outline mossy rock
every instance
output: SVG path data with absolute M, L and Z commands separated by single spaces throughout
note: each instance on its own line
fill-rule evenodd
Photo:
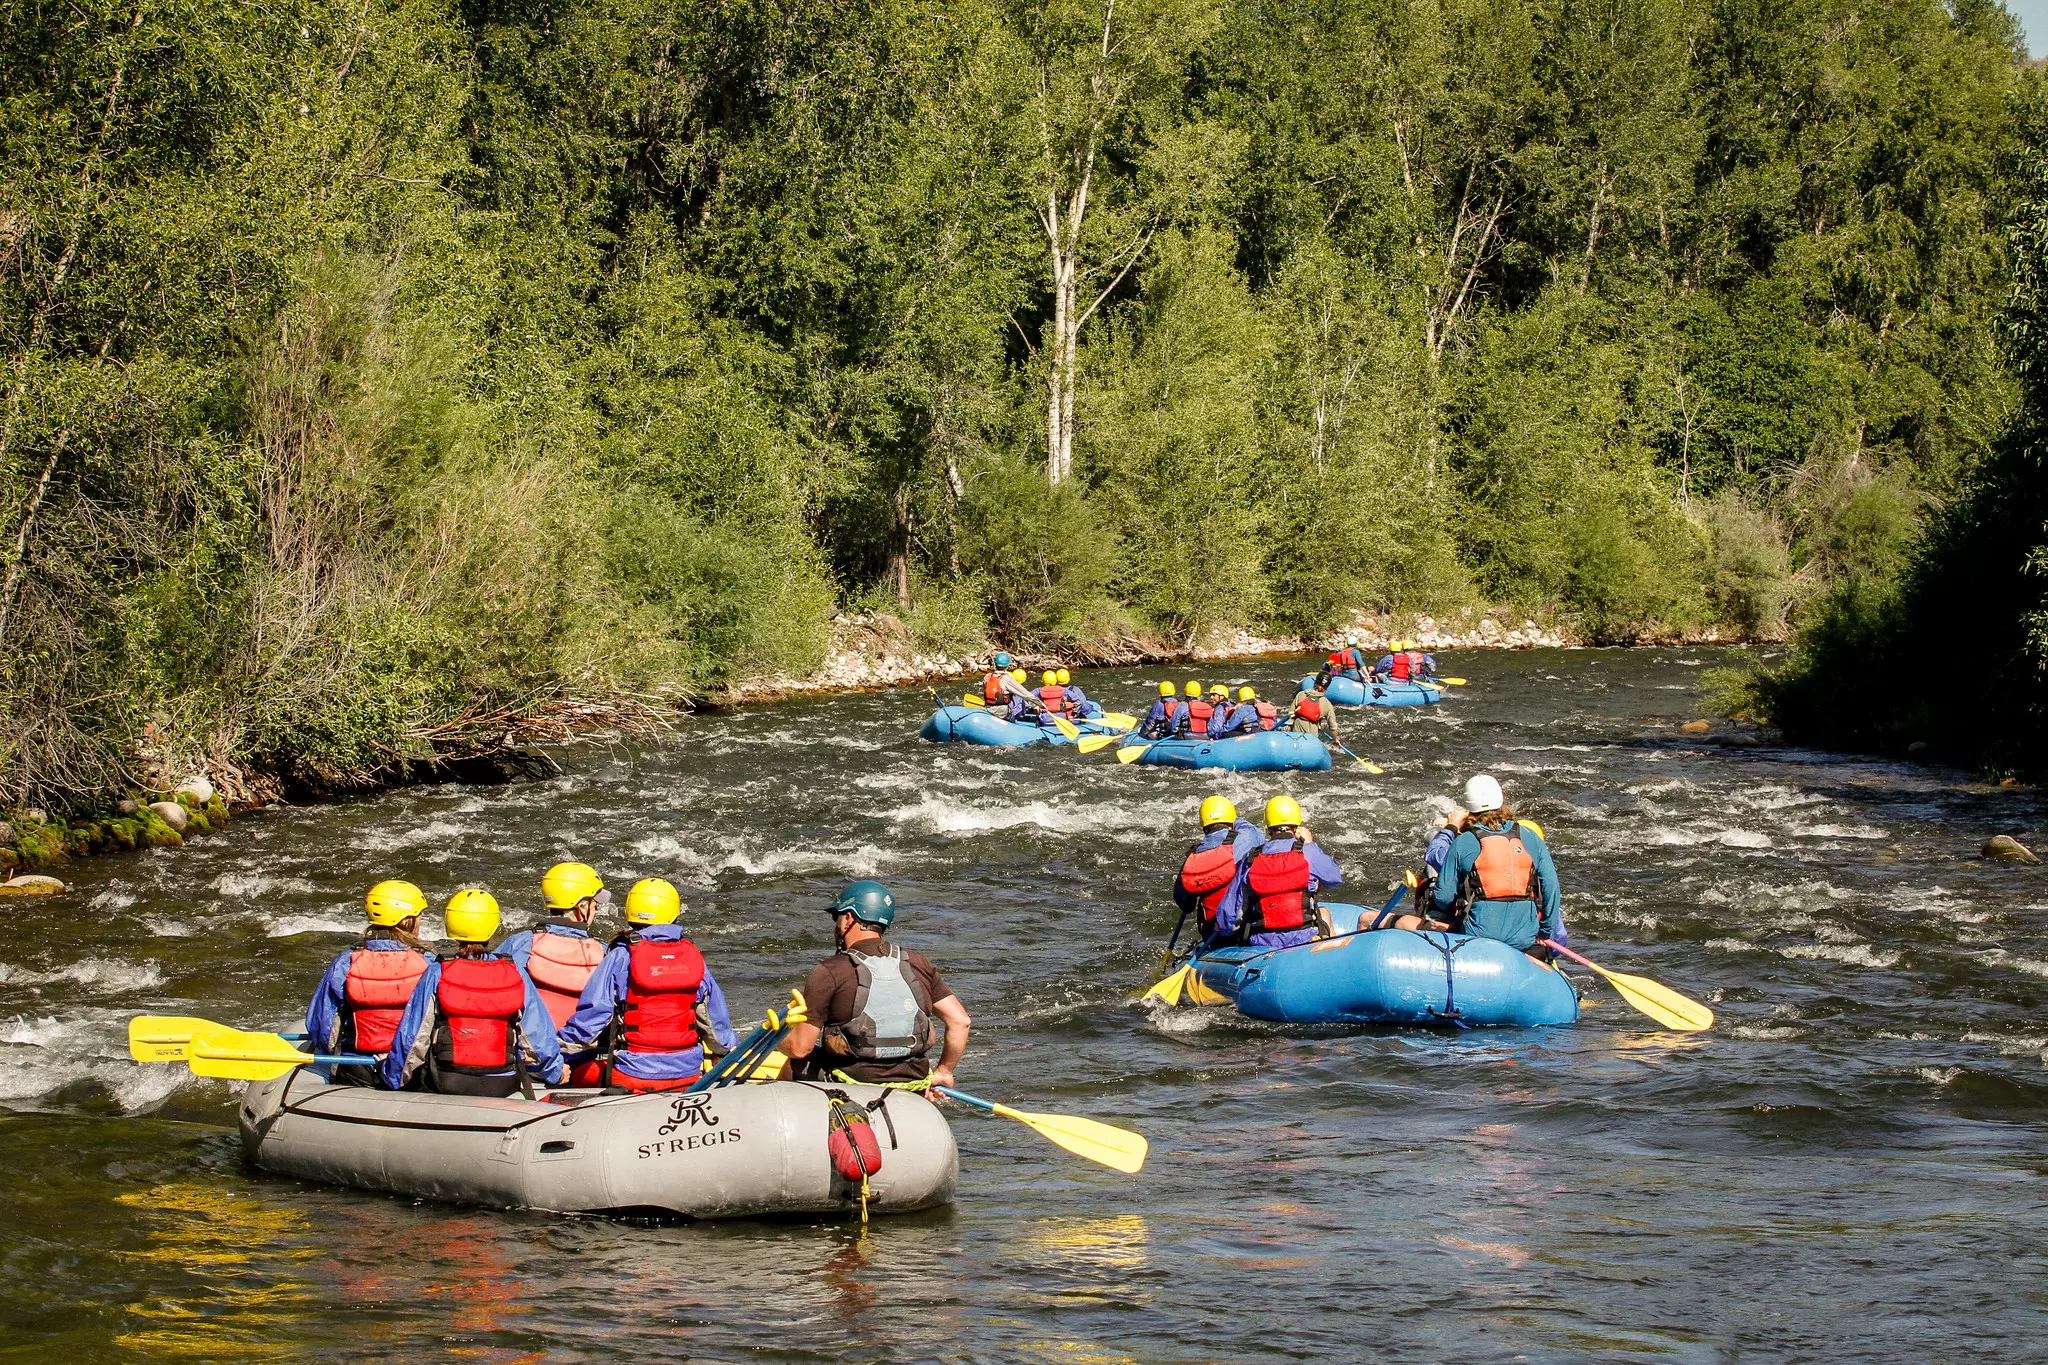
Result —
M 180 846 L 184 843 L 183 836 L 164 821 L 162 817 L 145 805 L 130 821 L 137 827 L 138 843 L 153 847 Z
M 65 832 L 61 827 L 42 824 L 17 825 L 17 851 L 20 857 L 20 865 L 30 868 L 49 866 L 66 861 L 68 854 Z
M 217 830 L 230 820 L 230 810 L 225 800 L 217 792 L 203 808 L 209 825 Z
M 129 816 L 120 816 L 107 819 L 101 826 L 111 846 L 127 851 L 146 844 L 146 832 L 139 821 Z
M 213 827 L 204 812 L 198 809 L 190 809 L 188 813 L 188 824 L 184 833 L 186 838 L 213 833 Z
M 0 872 L 10 872 L 20 865 L 20 856 L 12 847 L 0 847 Z

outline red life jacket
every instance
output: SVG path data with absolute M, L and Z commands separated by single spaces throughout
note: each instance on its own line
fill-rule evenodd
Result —
M 602 944 L 587 935 L 561 934 L 537 930 L 533 933 L 528 961 L 528 973 L 558 1030 L 564 1027 L 574 1012 L 584 986 L 602 960 L 605 950 Z
M 1405 681 L 1410 678 L 1413 668 L 1413 656 L 1405 651 L 1394 653 L 1391 657 L 1389 674 L 1392 679 Z
M 1282 852 L 1256 854 L 1247 870 L 1247 881 L 1251 896 L 1247 917 L 1253 932 L 1273 932 L 1297 929 L 1308 923 L 1314 899 L 1309 891 L 1312 875 L 1301 839 L 1296 839 Z
M 399 1021 L 418 981 L 425 971 L 429 960 L 424 953 L 409 948 L 399 951 L 358 948 L 351 953 L 343 985 L 348 1031 L 341 1034 L 341 1050 L 368 1053 L 384 1053 L 390 1050 Z
M 1533 859 L 1519 836 L 1520 824 L 1516 822 L 1504 831 L 1476 823 L 1470 827 L 1479 839 L 1480 851 L 1461 888 L 1464 900 L 1533 900 L 1537 890 Z
M 1278 720 L 1277 708 L 1269 702 L 1262 699 L 1253 702 L 1255 711 L 1259 719 L 1259 729 L 1264 730 L 1271 730 L 1275 728 Z
M 1236 858 L 1232 841 L 1226 840 L 1214 848 L 1203 850 L 1198 847 L 1188 854 L 1178 875 L 1179 885 L 1196 898 L 1205 927 L 1212 923 L 1217 909 L 1237 870 Z
M 1323 717 L 1323 704 L 1320 698 L 1303 695 L 1298 697 L 1294 705 L 1294 710 L 1297 715 L 1314 723 L 1320 723 Z
M 686 1051 L 698 1045 L 695 1011 L 698 994 L 707 970 L 702 954 L 688 938 L 659 942 L 630 934 L 628 988 L 620 1014 L 620 1047 L 638 1053 L 669 1053 Z
M 1000 703 L 1006 694 L 1003 679 L 1008 675 L 993 671 L 985 676 L 982 690 L 985 703 L 990 706 Z
M 476 1074 L 500 1073 L 516 1065 L 517 1024 L 526 1000 L 526 981 L 515 963 L 505 958 L 444 958 L 435 996 L 440 1015 L 434 1043 L 437 1064 L 443 1069 Z
M 1215 708 L 1205 700 L 1197 699 L 1186 704 L 1189 717 L 1189 735 L 1207 736 L 1209 724 Z
M 1037 694 L 1041 702 L 1049 713 L 1056 715 L 1064 714 L 1068 706 L 1064 689 L 1056 685 L 1048 685 L 1038 689 Z
M 1327 659 L 1326 666 L 1330 671 L 1341 671 L 1349 666 L 1344 652 L 1338 651 L 1330 653 Z

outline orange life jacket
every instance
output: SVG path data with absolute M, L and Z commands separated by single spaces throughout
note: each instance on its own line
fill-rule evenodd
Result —
M 1247 870 L 1247 882 L 1251 897 L 1247 910 L 1247 920 L 1253 932 L 1273 932 L 1299 929 L 1307 923 L 1315 901 L 1310 893 L 1312 873 L 1300 839 L 1291 841 L 1289 848 L 1279 853 L 1261 852 L 1253 858 Z
M 661 942 L 630 935 L 628 986 L 620 1017 L 620 1044 L 623 1049 L 643 1053 L 669 1053 L 687 1051 L 699 1044 L 694 1007 L 707 969 L 701 953 L 688 938 Z
M 1209 723 L 1215 708 L 1205 700 L 1198 699 L 1186 703 L 1189 720 L 1189 735 L 1206 736 L 1209 728 Z
M 1259 719 L 1259 729 L 1264 730 L 1271 730 L 1275 728 L 1278 718 L 1277 707 L 1261 698 L 1253 703 L 1255 711 Z
M 516 1065 L 517 1024 L 524 1007 L 527 983 L 514 962 L 503 958 L 444 958 L 435 996 L 440 1014 L 433 1046 L 439 1068 L 474 1074 L 500 1073 Z
M 603 959 L 605 947 L 587 935 L 554 933 L 536 929 L 533 934 L 528 962 L 528 973 L 558 1030 L 565 1026 L 574 1012 L 585 984 Z
M 1056 685 L 1048 685 L 1037 690 L 1037 695 L 1047 711 L 1055 715 L 1064 714 L 1068 707 L 1068 703 L 1064 689 Z
M 1520 838 L 1520 823 L 1516 822 L 1506 830 L 1494 829 L 1478 823 L 1470 827 L 1479 840 L 1480 849 L 1473 868 L 1466 876 L 1461 889 L 1465 900 L 1498 900 L 1513 901 L 1534 899 L 1537 890 L 1533 858 Z
M 429 961 L 424 953 L 409 948 L 399 951 L 358 948 L 352 952 L 344 981 L 345 1015 L 350 1029 L 341 1035 L 341 1050 L 365 1053 L 388 1053 L 405 1008 Z
M 1200 908 L 1205 928 L 1212 924 L 1218 907 L 1237 871 L 1235 852 L 1232 841 L 1226 840 L 1214 848 L 1203 850 L 1198 847 L 1188 854 L 1178 875 L 1180 885 L 1195 898 Z
M 982 690 L 985 703 L 992 706 L 1004 700 L 1005 690 L 1003 679 L 1008 675 L 993 671 L 985 676 Z

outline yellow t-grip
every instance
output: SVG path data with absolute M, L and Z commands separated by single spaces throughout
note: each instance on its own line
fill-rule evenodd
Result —
M 783 1023 L 792 1026 L 808 1022 L 807 1002 L 800 988 L 793 988 L 791 992 L 791 1000 L 784 1012 Z

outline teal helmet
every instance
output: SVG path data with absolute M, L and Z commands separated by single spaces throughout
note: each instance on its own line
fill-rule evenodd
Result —
M 861 880 L 849 885 L 840 892 L 832 904 L 831 912 L 835 918 L 841 913 L 851 913 L 859 922 L 881 929 L 886 929 L 894 922 L 895 906 L 893 895 L 886 886 L 874 880 Z
M 1013 665 L 1013 659 L 1009 653 L 1000 651 L 994 656 L 993 663 L 995 668 L 1001 670 L 1009 670 Z M 862 883 L 866 885 L 876 885 L 873 883 Z

